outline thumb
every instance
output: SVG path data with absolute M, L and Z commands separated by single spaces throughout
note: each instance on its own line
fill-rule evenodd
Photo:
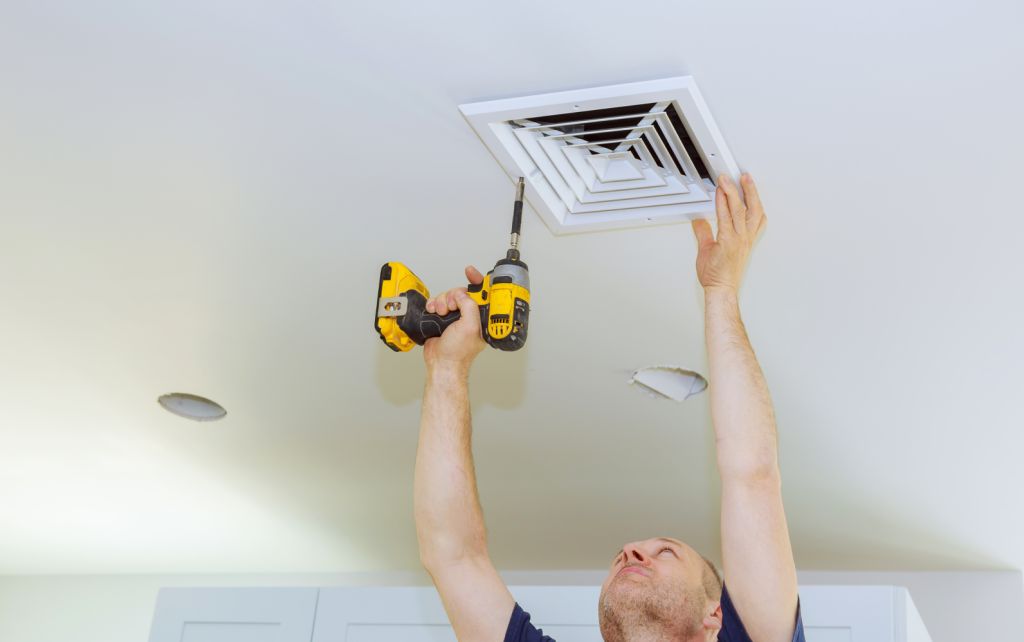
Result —
M 468 266 L 465 270 L 466 277 L 469 283 L 476 285 L 483 283 L 484 275 L 478 270 L 472 266 Z
M 692 227 L 698 243 L 698 248 L 702 249 L 715 243 L 715 239 L 709 221 L 702 219 L 692 220 Z

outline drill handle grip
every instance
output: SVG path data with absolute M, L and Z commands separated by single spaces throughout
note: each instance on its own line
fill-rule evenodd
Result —
M 461 318 L 461 312 L 457 309 L 442 316 L 435 313 L 424 312 L 420 321 L 420 327 L 424 340 L 429 338 L 440 337 L 447 328 Z
M 414 311 L 409 315 L 419 332 L 413 331 L 419 336 L 412 337 L 414 341 L 422 345 L 426 339 L 441 336 L 446 329 L 461 318 L 461 312 L 457 310 L 450 311 L 445 315 L 427 312 L 425 308 L 425 298 L 421 304 L 412 306 Z M 468 284 L 467 289 L 469 296 L 482 306 L 486 296 L 482 284 Z M 483 324 L 482 333 L 486 335 L 486 315 L 482 311 L 481 316 Z M 481 310 L 485 310 L 483 306 Z

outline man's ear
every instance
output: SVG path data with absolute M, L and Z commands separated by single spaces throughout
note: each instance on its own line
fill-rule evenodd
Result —
M 708 632 L 713 634 L 710 639 L 715 640 L 723 625 L 723 618 L 721 604 L 717 601 L 709 602 L 705 610 L 702 625 Z

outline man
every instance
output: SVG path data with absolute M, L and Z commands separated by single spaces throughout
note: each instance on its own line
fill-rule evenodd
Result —
M 747 207 L 735 186 L 723 175 L 716 190 L 717 240 L 706 220 L 692 223 L 698 244 L 697 275 L 705 293 L 705 330 L 710 369 L 710 399 L 722 488 L 721 523 L 724 587 L 713 565 L 684 543 L 667 537 L 626 544 L 613 560 L 598 601 L 600 628 L 606 642 L 720 641 L 725 642 L 803 642 L 796 574 L 782 501 L 774 417 L 769 394 L 740 317 L 737 295 L 746 258 L 766 219 L 753 181 L 748 174 L 740 179 Z M 476 305 L 462 287 L 429 300 L 427 310 L 441 314 L 459 308 L 462 319 L 423 347 L 428 370 L 415 471 L 415 515 L 422 562 L 433 579 L 460 642 L 519 642 L 549 640 L 530 624 L 528 615 L 516 604 L 489 559 L 483 518 L 478 499 L 471 449 L 471 423 L 467 381 L 471 362 L 484 348 Z M 465 269 L 470 283 L 482 283 L 482 275 L 473 267 Z

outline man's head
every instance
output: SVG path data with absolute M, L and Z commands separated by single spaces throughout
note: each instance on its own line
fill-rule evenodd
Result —
M 605 642 L 629 642 L 633 640 L 715 640 L 721 625 L 720 603 L 722 583 L 712 563 L 678 540 L 666 538 L 658 538 L 627 544 L 615 557 L 601 591 L 599 610 L 601 632 Z

